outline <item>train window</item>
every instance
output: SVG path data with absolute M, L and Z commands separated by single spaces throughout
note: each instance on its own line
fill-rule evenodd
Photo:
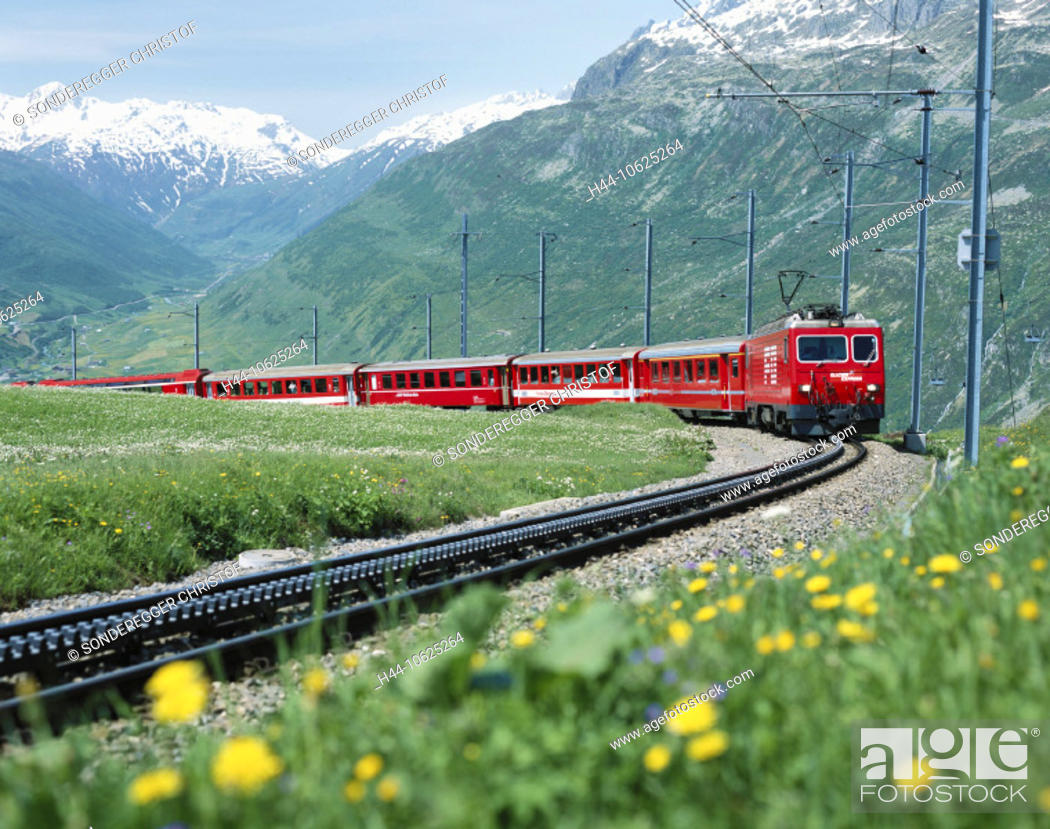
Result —
M 404 372 L 400 372 L 395 375 L 395 385 L 397 389 L 402 389 L 406 388 L 406 377 Z
M 525 367 L 519 367 L 519 383 L 523 385 L 528 383 L 528 369 Z
M 327 378 L 316 378 L 315 383 L 315 393 L 327 393 Z
M 852 340 L 853 358 L 855 361 L 866 362 L 874 361 L 877 357 L 877 341 L 875 335 L 853 335 Z
M 259 381 L 257 383 L 258 393 L 261 397 L 269 394 L 269 381 Z
M 236 383 L 233 388 L 233 394 L 236 396 L 240 396 L 243 394 L 242 383 Z
M 340 393 L 340 377 L 332 377 L 332 392 L 337 394 Z
M 278 395 L 283 394 L 283 381 L 278 380 L 274 380 L 272 382 L 272 386 L 271 395 Z
M 596 369 L 596 364 L 586 364 L 586 375 L 592 377 L 595 382 L 597 382 L 599 378 L 595 375 Z
M 489 386 L 493 387 L 497 385 L 496 376 L 496 369 L 489 369 L 488 376 Z
M 455 387 L 466 387 L 466 372 L 462 370 L 458 370 L 454 372 Z
M 615 382 L 620 382 L 622 378 L 621 371 L 621 365 L 618 361 L 612 364 L 612 380 Z
M 482 385 L 482 372 L 479 370 L 471 370 L 470 375 L 470 383 L 471 387 L 478 387 Z
M 731 357 L 731 375 L 735 378 L 739 377 L 739 357 Z
M 393 385 L 392 376 L 388 374 L 384 374 L 382 377 L 382 389 L 392 389 Z M 373 382 L 373 389 L 375 386 Z M 373 380 L 375 379 L 373 375 Z
M 688 382 L 692 383 L 693 379 L 693 362 L 690 360 L 686 360 L 683 364 L 684 379 Z
M 552 366 L 550 370 L 550 383 L 556 384 L 560 383 L 559 368 L 558 366 Z
M 439 374 L 439 385 L 443 388 L 447 388 L 451 386 L 450 377 L 450 373 L 447 371 L 440 371 Z
M 584 364 L 574 364 L 572 367 L 572 374 L 571 376 L 573 380 L 581 380 L 584 375 Z
M 846 360 L 846 337 L 842 335 L 822 335 L 820 336 L 800 336 L 797 340 L 798 359 L 802 362 L 841 362 Z
M 788 363 L 788 338 L 784 336 L 783 341 L 782 359 L 784 363 Z
M 300 393 L 306 394 L 312 393 L 312 382 L 310 378 L 306 378 L 299 381 L 300 389 Z
M 719 358 L 715 358 L 710 361 L 710 380 L 717 380 L 719 375 Z
M 681 365 L 679 361 L 675 361 L 672 365 L 672 370 L 673 380 L 677 382 L 681 382 Z
M 244 392 L 246 396 L 254 396 L 255 392 L 255 382 L 248 382 L 244 384 Z
M 545 384 L 549 382 L 550 380 L 549 368 L 546 366 L 541 366 L 540 369 L 540 382 Z
M 424 388 L 435 388 L 435 383 L 434 372 L 428 372 L 430 371 L 424 373 Z
M 409 374 L 410 388 L 417 389 L 421 387 L 420 375 L 419 372 L 413 372 Z
M 706 360 L 696 360 L 696 377 L 698 381 L 705 379 L 705 372 Z
M 295 380 L 288 380 L 286 390 L 287 394 L 294 395 L 298 393 L 297 388 L 297 384 Z

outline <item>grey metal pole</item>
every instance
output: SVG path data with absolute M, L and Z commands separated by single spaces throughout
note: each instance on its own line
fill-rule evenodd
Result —
M 194 368 L 199 370 L 199 304 L 195 302 L 194 309 Z
M 989 152 L 990 110 L 993 79 L 993 8 L 991 0 L 979 0 L 978 50 L 975 96 L 975 127 L 969 297 L 969 311 L 964 455 L 968 464 L 977 465 L 979 452 L 980 398 L 983 334 L 983 301 L 987 221 L 986 210 Z
M 851 237 L 852 209 L 854 174 L 854 151 L 850 150 L 846 154 L 845 199 L 843 219 L 843 242 L 848 243 Z M 841 267 L 841 286 L 840 307 L 843 318 L 848 314 L 850 263 L 850 248 L 847 244 L 843 252 Z
M 916 262 L 915 312 L 914 329 L 912 386 L 911 391 L 911 423 L 904 436 L 905 448 L 912 451 L 925 452 L 926 446 L 925 434 L 920 431 L 922 358 L 923 352 L 925 291 L 926 287 L 927 217 L 927 209 L 923 208 L 918 215 Z M 923 95 L 922 143 L 920 173 L 920 201 L 928 195 L 929 183 L 929 164 L 932 111 L 932 100 L 930 95 Z
M 540 238 L 539 267 L 539 295 L 538 318 L 538 351 L 542 353 L 545 347 L 545 255 L 546 233 L 542 230 L 539 234 Z
M 755 191 L 751 188 L 748 192 L 748 227 L 747 231 L 748 239 L 747 267 L 746 280 L 746 299 L 745 332 L 747 337 L 751 336 L 753 328 L 753 297 L 754 275 L 754 228 L 755 206 Z
M 646 223 L 645 279 L 644 304 L 644 346 L 650 346 L 651 322 L 651 283 L 652 275 L 651 271 L 652 259 L 652 220 L 647 218 Z
M 462 216 L 461 289 L 461 357 L 467 357 L 467 286 L 468 226 L 468 216 L 465 212 Z
M 72 349 L 72 379 L 77 380 L 77 355 L 76 330 L 75 326 L 71 327 Z
M 318 310 L 315 304 L 313 308 L 313 365 L 318 365 Z
M 432 342 L 431 338 L 432 324 L 432 307 L 431 300 L 432 294 L 426 293 L 426 360 L 432 359 Z

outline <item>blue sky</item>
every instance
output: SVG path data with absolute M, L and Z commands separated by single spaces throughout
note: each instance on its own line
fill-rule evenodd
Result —
M 6 5 L 0 39 L 0 93 L 21 95 L 49 80 L 70 83 L 194 19 L 198 33 L 91 90 L 89 94 L 112 101 L 138 97 L 203 101 L 281 114 L 310 135 L 322 135 L 444 73 L 449 85 L 436 96 L 400 115 L 393 123 L 426 113 L 447 110 L 509 90 L 528 91 L 540 88 L 552 94 L 579 77 L 593 61 L 613 50 L 650 19 L 669 19 L 680 12 L 671 0 L 605 0 L 599 3 L 541 0 L 513 3 L 431 0 L 387 4 L 340 0 L 277 3 L 240 0 L 150 3 L 143 0 L 60 1 Z

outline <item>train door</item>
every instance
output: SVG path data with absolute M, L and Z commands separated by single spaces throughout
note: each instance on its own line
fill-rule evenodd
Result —
M 743 352 L 727 356 L 728 366 L 726 385 L 727 391 L 727 403 L 726 410 L 737 411 L 742 411 L 744 407 L 744 390 L 745 386 L 744 375 L 744 356 Z
M 500 386 L 500 396 L 502 407 L 508 407 L 511 405 L 510 380 L 510 369 L 506 366 L 499 366 L 497 375 Z

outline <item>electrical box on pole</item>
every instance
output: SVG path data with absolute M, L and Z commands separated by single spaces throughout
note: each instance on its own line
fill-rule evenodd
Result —
M 985 235 L 986 242 L 984 264 L 985 270 L 993 270 L 998 269 L 1000 258 L 1001 245 L 999 231 L 990 228 Z M 958 235 L 957 263 L 961 270 L 969 271 L 971 260 L 971 249 L 973 234 L 969 231 L 963 231 Z

